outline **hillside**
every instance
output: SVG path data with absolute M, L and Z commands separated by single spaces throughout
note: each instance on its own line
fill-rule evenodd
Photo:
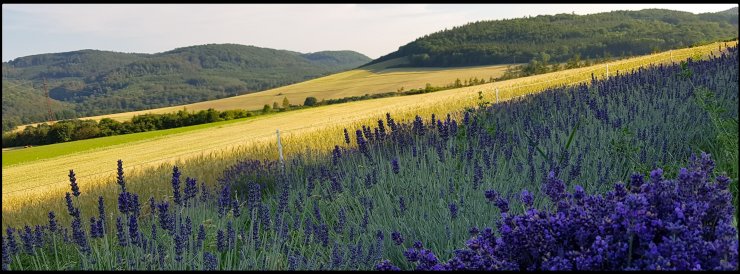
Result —
M 406 66 L 421 67 L 439 67 L 484 65 L 529 62 L 534 59 L 541 62 L 565 62 L 572 58 L 601 58 L 611 56 L 630 56 L 685 47 L 703 43 L 734 38 L 738 37 L 738 8 L 715 13 L 694 14 L 686 12 L 658 9 L 649 9 L 637 11 L 617 11 L 587 15 L 562 14 L 503 20 L 475 22 L 427 35 L 403 46 L 396 51 L 370 62 L 371 64 L 397 58 L 407 58 L 409 62 Z
M 189 111 L 198 111 L 212 108 L 220 111 L 237 109 L 260 110 L 266 104 L 271 105 L 276 102 L 281 105 L 283 99 L 287 98 L 292 105 L 302 105 L 306 97 L 315 97 L 320 101 L 324 99 L 328 100 L 398 91 L 400 89 L 407 90 L 424 88 L 427 83 L 433 86 L 445 86 L 453 83 L 458 79 L 465 81 L 472 79 L 478 79 L 487 80 L 502 76 L 507 69 L 504 65 L 457 68 L 386 68 L 398 64 L 400 60 L 396 59 L 357 69 L 350 70 L 302 82 L 258 92 L 213 100 L 199 102 L 183 105 L 87 117 L 83 118 L 97 120 L 104 118 L 109 118 L 120 121 L 127 121 L 136 115 L 173 113 L 185 109 Z M 22 125 L 16 130 L 22 130 L 26 125 Z
M 53 111 L 57 119 L 79 117 L 154 108 L 198 102 L 254 92 L 302 81 L 354 68 L 368 62 L 369 58 L 354 51 L 325 51 L 305 54 L 296 52 L 232 44 L 213 44 L 180 48 L 157 54 L 122 53 L 91 50 L 36 55 L 18 58 L 2 64 L 3 78 L 3 130 L 16 125 L 47 120 L 42 81 L 47 80 Z

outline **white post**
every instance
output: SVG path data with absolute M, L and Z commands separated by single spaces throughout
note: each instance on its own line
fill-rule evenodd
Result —
M 496 102 L 498 105 L 499 101 L 499 90 L 497 86 L 496 88 Z
M 283 158 L 282 147 L 280 137 L 279 129 L 276 129 L 277 136 L 277 140 L 279 155 L 279 160 L 282 168 L 284 169 L 284 162 Z
M 607 81 L 608 79 L 609 71 L 609 67 L 608 69 L 609 65 L 607 63 L 606 66 L 606 77 L 605 77 Z

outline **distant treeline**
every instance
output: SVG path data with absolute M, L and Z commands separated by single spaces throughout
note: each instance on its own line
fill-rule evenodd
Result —
M 616 11 L 587 15 L 561 14 L 501 20 L 474 22 L 426 35 L 401 47 L 396 51 L 372 61 L 369 65 L 397 58 L 405 58 L 409 62 L 404 66 L 415 67 L 450 67 L 487 65 L 528 62 L 543 55 L 548 55 L 552 62 L 565 62 L 577 55 L 587 59 L 615 56 L 625 57 L 639 55 L 702 44 L 713 41 L 738 38 L 738 9 L 734 8 L 723 12 L 697 14 L 686 12 L 656 9 L 648 9 L 637 11 Z
M 233 110 L 219 111 L 211 109 L 195 112 L 181 110 L 175 113 L 159 114 L 147 114 L 134 116 L 131 121 L 120 122 L 109 118 L 104 118 L 99 121 L 91 120 L 81 120 L 77 119 L 60 121 L 52 125 L 44 123 L 36 126 L 28 126 L 23 131 L 3 134 L 2 143 L 3 147 L 50 144 L 110 136 L 174 128 L 249 117 L 256 113 L 243 110 Z

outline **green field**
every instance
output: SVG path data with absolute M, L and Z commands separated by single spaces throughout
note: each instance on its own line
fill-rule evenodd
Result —
M 20 148 L 2 151 L 2 168 L 12 165 L 62 156 L 113 146 L 126 144 L 144 140 L 151 141 L 165 136 L 182 133 L 205 128 L 215 127 L 247 120 L 253 118 L 244 118 L 232 120 L 177 128 L 137 133 L 98 138 L 62 143 L 25 148 Z

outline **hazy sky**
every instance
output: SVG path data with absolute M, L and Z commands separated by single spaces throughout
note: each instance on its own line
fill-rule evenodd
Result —
M 721 11 L 737 6 L 737 4 L 459 4 L 277 4 L 137 4 L 2 4 L 2 61 L 35 54 L 92 49 L 122 52 L 157 53 L 180 47 L 216 43 L 232 43 L 296 51 L 305 53 L 326 50 L 353 50 L 364 54 L 371 58 L 376 58 L 391 52 L 423 35 L 476 21 L 565 13 L 587 14 L 617 10 L 636 10 L 648 8 L 661 8 L 699 13 Z

